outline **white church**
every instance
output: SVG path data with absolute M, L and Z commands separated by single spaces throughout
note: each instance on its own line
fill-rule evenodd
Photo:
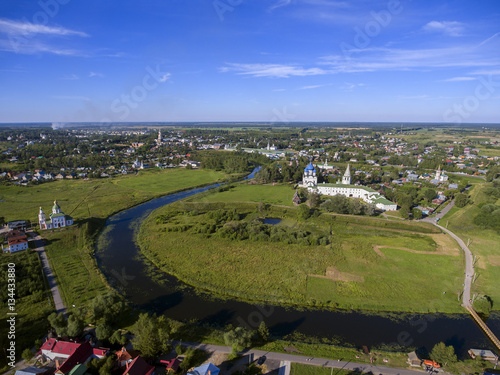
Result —
M 359 198 L 366 202 L 374 205 L 379 209 L 386 211 L 396 211 L 398 205 L 388 200 L 378 192 L 368 187 L 357 185 L 351 185 L 350 165 L 349 164 L 342 178 L 342 182 L 336 184 L 326 183 L 318 184 L 317 181 L 318 180 L 315 167 L 311 163 L 304 169 L 303 182 L 298 186 L 305 188 L 310 192 L 316 192 L 321 195 L 329 195 L 327 196 L 341 195 L 352 198 Z
M 50 213 L 48 222 L 44 213 L 41 206 L 39 213 L 39 225 L 40 229 L 49 229 L 60 228 L 68 226 L 73 225 L 74 222 L 72 216 L 66 215 L 62 212 L 60 207 L 55 200 L 53 205 L 51 215 Z

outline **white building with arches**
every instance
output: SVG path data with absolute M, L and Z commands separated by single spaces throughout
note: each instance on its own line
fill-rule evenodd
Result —
M 317 180 L 317 175 L 315 167 L 311 163 L 304 169 L 303 182 L 298 186 L 305 188 L 310 192 L 316 192 L 321 195 L 329 195 L 327 196 L 342 195 L 351 198 L 359 198 L 366 202 L 374 205 L 379 209 L 386 211 L 393 211 L 397 210 L 397 204 L 388 200 L 378 192 L 371 188 L 360 185 L 352 185 L 351 182 L 350 166 L 348 165 L 346 170 L 342 178 L 342 182 L 336 184 L 326 183 L 318 184 Z

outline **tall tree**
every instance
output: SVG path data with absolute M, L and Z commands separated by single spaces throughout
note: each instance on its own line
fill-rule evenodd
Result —
M 446 346 L 442 341 L 434 346 L 430 354 L 432 360 L 445 366 L 449 364 L 457 362 L 457 357 L 454 350 L 453 346 Z
M 140 350 L 145 357 L 153 357 L 168 349 L 169 344 L 169 338 L 170 328 L 164 317 L 157 318 L 156 315 L 150 315 L 142 312 L 132 331 L 135 337 L 132 342 L 135 349 Z

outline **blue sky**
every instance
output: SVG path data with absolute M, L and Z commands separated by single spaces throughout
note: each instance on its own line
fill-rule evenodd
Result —
M 427 0 L 423 1 L 250 0 L 166 0 L 162 1 L 60 0 L 5 0 L 0 3 L 0 122 L 159 121 L 259 121 L 282 123 L 297 121 L 495 122 L 500 123 L 500 1 Z

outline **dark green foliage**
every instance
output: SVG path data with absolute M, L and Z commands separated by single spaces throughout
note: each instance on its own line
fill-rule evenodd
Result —
M 431 359 L 436 362 L 444 366 L 457 362 L 457 357 L 455 353 L 453 346 L 446 346 L 442 341 L 434 346 L 430 354 Z
M 422 218 L 423 214 L 421 210 L 416 208 L 413 208 L 412 210 L 413 218 L 418 220 Z
M 58 314 L 54 312 L 48 316 L 48 320 L 51 326 L 55 329 L 58 336 L 66 336 L 68 333 L 68 323 L 62 312 Z
M 23 350 L 22 355 L 21 355 L 24 360 L 27 361 L 31 360 L 33 357 L 33 352 L 28 348 L 27 348 Z
M 269 338 L 269 330 L 265 322 L 263 321 L 262 321 L 259 326 L 258 329 L 258 333 L 261 339 L 265 342 L 267 342 Z
M 76 337 L 81 335 L 83 331 L 84 327 L 84 323 L 82 319 L 77 315 L 73 314 L 68 317 L 67 332 L 68 336 L 72 337 Z
M 336 195 L 324 201 L 320 206 L 321 210 L 340 214 L 363 215 L 374 215 L 375 209 L 373 205 L 363 203 L 357 199 L 353 199 L 340 195 Z
M 119 316 L 122 312 L 124 308 L 124 304 L 120 296 L 115 293 L 109 292 L 111 293 L 97 295 L 91 302 L 91 310 L 93 313 L 93 320 L 97 323 L 101 321 L 106 322 L 110 324 L 116 321 Z
M 16 264 L 15 270 L 16 280 L 16 299 L 30 296 L 33 298 L 33 302 L 38 302 L 44 299 L 44 280 L 40 263 L 37 253 L 30 250 L 28 250 L 11 257 L 5 255 L 2 259 L 2 267 L 0 270 L 0 276 L 3 280 L 7 280 L 7 265 L 10 261 Z M 0 290 L 0 299 L 6 306 L 8 295 L 8 288 L 5 287 Z
M 473 306 L 476 311 L 485 315 L 488 316 L 493 306 L 493 302 L 489 296 L 483 295 L 479 295 L 474 301 Z
M 500 206 L 493 204 L 487 204 L 482 206 L 478 214 L 474 219 L 474 224 L 486 229 L 492 229 L 500 232 Z
M 231 346 L 237 351 L 241 351 L 246 348 L 247 348 L 251 345 L 251 341 L 253 334 L 249 331 L 241 327 L 238 327 L 234 329 L 229 331 L 224 334 L 224 340 L 227 346 Z
M 125 346 L 128 340 L 126 335 L 121 332 L 123 331 L 119 330 L 116 330 L 111 336 L 109 339 L 109 340 L 111 344 L 115 344 L 123 346 Z
M 103 341 L 107 340 L 112 336 L 113 332 L 112 328 L 106 323 L 105 322 L 98 325 L 95 330 L 98 340 Z
M 461 193 L 455 195 L 455 205 L 460 208 L 462 208 L 466 206 L 469 200 L 467 194 Z
M 298 217 L 300 220 L 304 220 L 304 221 L 311 217 L 311 213 L 312 214 L 310 207 L 305 204 L 301 204 L 298 208 Z
M 170 327 L 164 316 L 158 317 L 144 313 L 141 313 L 135 325 L 133 331 L 134 337 L 133 342 L 134 348 L 141 351 L 144 357 L 155 357 L 168 349 L 169 343 Z

